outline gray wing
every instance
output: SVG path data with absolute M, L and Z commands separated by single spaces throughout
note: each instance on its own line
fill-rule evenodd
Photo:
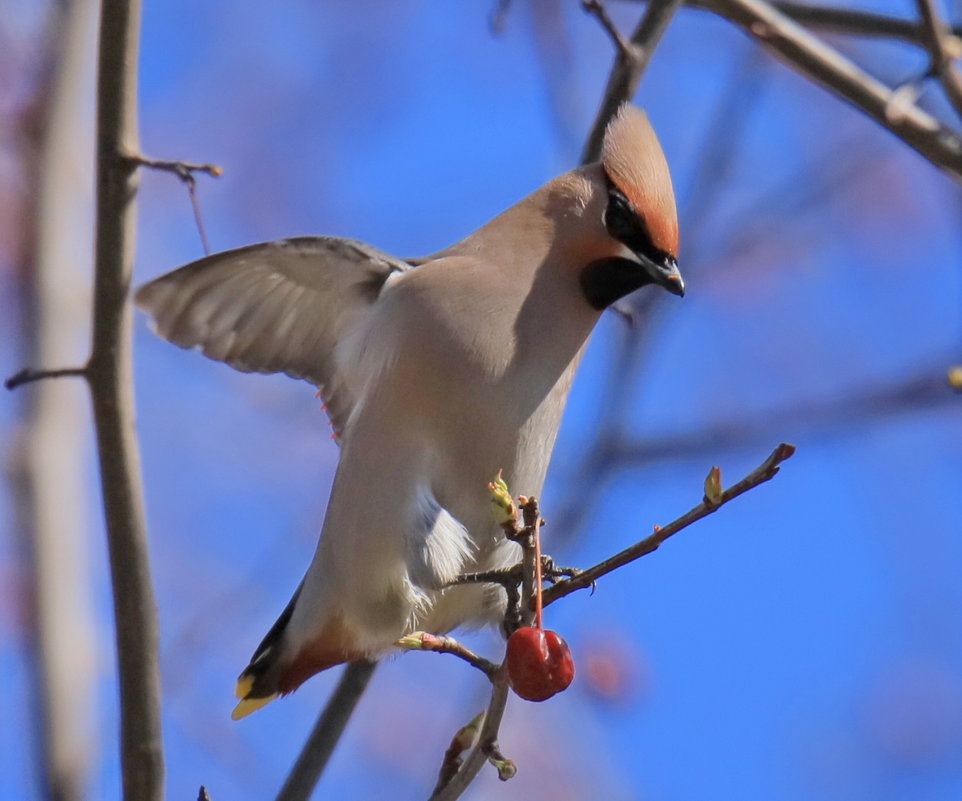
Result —
M 329 237 L 300 237 L 253 245 L 209 256 L 180 268 L 141 287 L 134 296 L 138 306 L 152 316 L 157 334 L 183 348 L 198 348 L 206 355 L 245 372 L 278 373 L 309 380 L 322 391 L 336 435 L 341 433 L 354 402 L 346 385 L 338 378 L 334 360 L 334 348 L 343 335 L 376 300 L 387 278 L 393 273 L 410 269 L 411 265 L 358 241 Z

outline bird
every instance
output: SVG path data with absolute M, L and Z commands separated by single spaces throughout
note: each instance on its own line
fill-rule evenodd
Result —
M 606 128 L 600 161 L 557 176 L 451 247 L 422 258 L 400 259 L 354 239 L 308 235 L 256 244 L 208 256 L 150 281 L 134 297 L 160 337 L 246 372 L 281 373 L 314 383 L 323 399 L 341 453 L 315 554 L 295 593 L 238 678 L 233 719 L 242 718 L 331 666 L 384 657 L 405 634 L 420 630 L 437 633 L 501 622 L 506 607 L 504 590 L 492 584 L 451 585 L 460 574 L 498 569 L 519 562 L 519 545 L 507 540 L 491 512 L 487 485 L 500 470 L 511 490 L 539 496 L 570 387 L 590 334 L 603 311 L 632 291 L 651 285 L 682 297 L 685 287 L 677 265 L 678 221 L 672 182 L 664 153 L 645 112 L 623 103 Z

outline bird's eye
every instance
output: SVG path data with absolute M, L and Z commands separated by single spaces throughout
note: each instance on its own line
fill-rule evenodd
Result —
M 626 198 L 619 193 L 611 192 L 609 196 L 609 201 L 605 216 L 605 225 L 612 237 L 627 244 L 627 240 L 632 239 L 640 226 L 638 217 Z
M 609 199 L 605 214 L 604 222 L 609 233 L 613 238 L 623 243 L 633 251 L 639 253 L 648 253 L 654 249 L 650 235 L 644 222 L 621 191 L 611 184 L 608 195 Z

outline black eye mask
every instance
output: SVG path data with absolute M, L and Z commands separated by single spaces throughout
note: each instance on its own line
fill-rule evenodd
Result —
M 643 218 L 639 215 L 625 195 L 621 192 L 607 174 L 608 202 L 604 217 L 605 226 L 611 236 L 637 254 L 645 257 L 657 264 L 664 264 L 671 256 L 653 244 L 651 236 Z

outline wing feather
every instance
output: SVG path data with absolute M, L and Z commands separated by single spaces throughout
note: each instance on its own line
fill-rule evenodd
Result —
M 337 371 L 334 358 L 334 347 L 373 305 L 390 274 L 411 269 L 411 265 L 355 240 L 326 237 L 301 237 L 253 245 L 209 256 L 171 272 L 139 288 L 135 302 L 152 317 L 157 334 L 181 347 L 199 349 L 206 355 L 245 372 L 276 373 L 309 380 L 322 390 L 336 434 L 341 434 L 355 401 Z

